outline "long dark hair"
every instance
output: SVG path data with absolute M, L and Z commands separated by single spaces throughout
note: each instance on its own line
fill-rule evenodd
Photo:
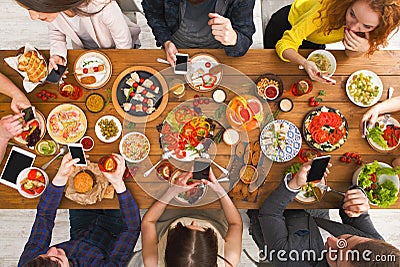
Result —
M 184 267 L 206 266 L 213 267 L 217 266 L 218 244 L 216 235 L 212 229 L 208 228 L 204 231 L 198 231 L 190 229 L 182 225 L 182 223 L 178 223 L 174 228 L 168 231 L 166 251 L 165 252 L 165 266 Z
M 90 16 L 98 13 L 102 11 L 112 0 L 107 1 L 103 7 L 99 10 L 93 13 L 84 12 L 83 8 L 87 7 L 93 0 L 34 0 L 15 0 L 19 3 L 29 9 L 33 10 L 37 12 L 50 13 L 56 13 L 65 11 L 69 10 L 73 12 L 78 15 L 86 16 Z
M 47 257 L 39 256 L 35 258 L 26 263 L 23 267 L 61 267 L 60 263 L 56 261 L 51 260 L 50 257 Z

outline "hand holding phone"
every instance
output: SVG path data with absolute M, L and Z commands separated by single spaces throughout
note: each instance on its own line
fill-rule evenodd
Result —
M 188 54 L 177 53 L 176 56 L 177 59 L 175 63 L 174 72 L 176 74 L 183 74 L 183 75 L 187 73 L 188 68 L 188 64 L 189 56 Z
M 194 164 L 193 175 L 193 179 L 195 180 L 199 180 L 204 179 L 209 180 L 210 165 L 210 161 L 208 159 L 200 158 L 199 159 L 195 159 Z
M 83 147 L 80 143 L 70 143 L 72 144 L 68 144 L 68 148 L 71 154 L 72 159 L 80 158 L 79 162 L 76 163 L 75 166 L 87 166 L 87 164 L 86 157 L 84 152 Z
M 46 81 L 52 83 L 58 83 L 62 77 L 64 73 L 66 70 L 67 66 L 62 65 L 58 64 L 57 65 L 58 69 L 57 70 L 53 69 L 51 70 L 50 74 L 46 77 Z
M 323 156 L 315 158 L 312 161 L 311 168 L 307 176 L 307 182 L 311 182 L 311 181 L 315 182 L 319 182 L 324 176 L 325 171 L 328 166 L 331 156 L 329 155 L 325 156 Z
M 23 110 L 22 109 L 22 113 L 24 113 L 24 121 L 27 122 L 35 118 L 36 118 L 35 108 L 32 106 L 31 106 L 27 108 Z

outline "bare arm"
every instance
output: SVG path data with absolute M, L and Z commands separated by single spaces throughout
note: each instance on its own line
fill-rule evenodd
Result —
M 11 98 L 12 98 L 11 107 L 11 108 L 15 113 L 19 113 L 22 109 L 29 107 L 31 105 L 29 101 L 23 92 L 10 80 L 7 77 L 0 73 L 0 93 L 4 94 Z

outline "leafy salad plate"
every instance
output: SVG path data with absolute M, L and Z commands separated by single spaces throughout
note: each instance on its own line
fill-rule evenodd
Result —
M 374 127 L 368 129 L 367 141 L 373 149 L 379 152 L 384 153 L 392 151 L 398 147 L 400 143 L 399 141 L 400 135 L 400 124 L 395 118 L 391 117 L 380 116 L 377 120 Z

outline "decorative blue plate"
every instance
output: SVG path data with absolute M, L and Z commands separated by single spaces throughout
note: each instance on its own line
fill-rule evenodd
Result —
M 301 147 L 302 141 L 301 134 L 298 128 L 292 123 L 286 120 L 276 120 L 269 123 L 265 126 L 261 132 L 260 138 L 260 142 L 261 148 L 265 156 L 275 162 L 286 162 L 294 158 L 298 153 Z

